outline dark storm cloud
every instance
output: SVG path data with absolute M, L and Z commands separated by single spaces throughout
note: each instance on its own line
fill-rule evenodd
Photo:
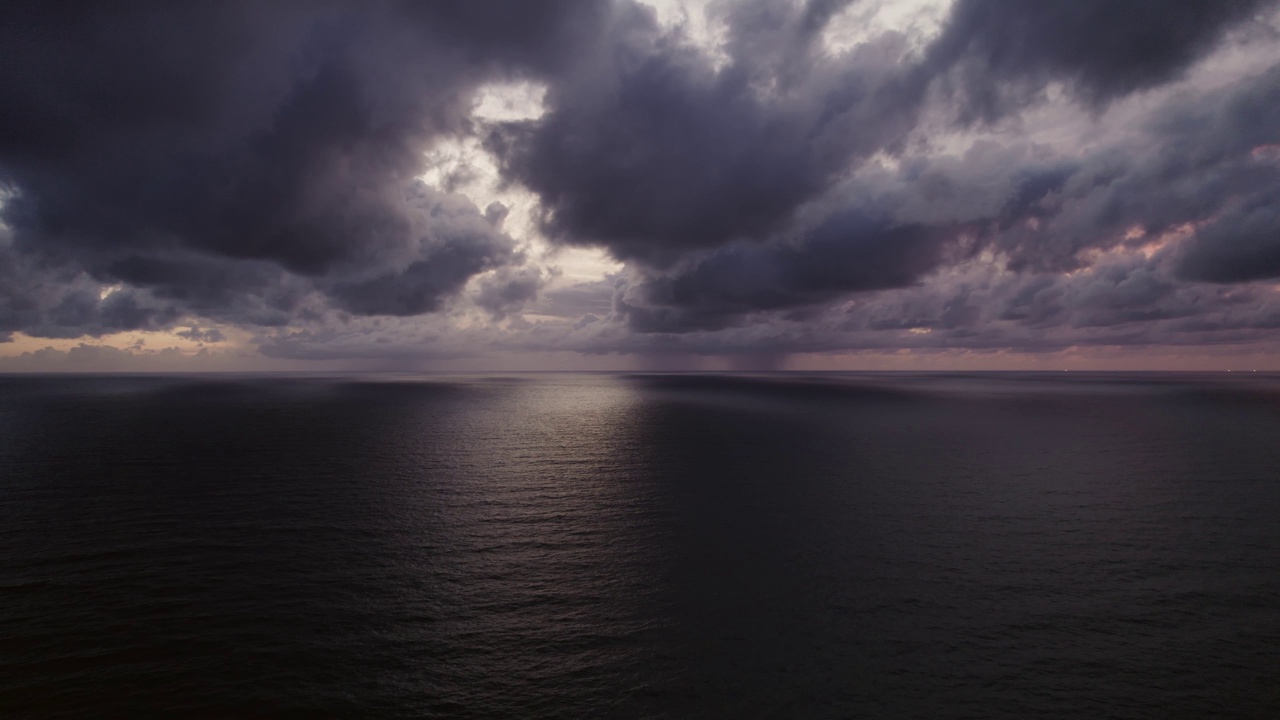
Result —
M 1195 189 L 1196 196 L 1213 203 L 1199 219 L 1204 221 L 1192 240 L 1181 249 L 1177 271 L 1185 279 L 1215 282 L 1237 282 L 1280 277 L 1280 130 L 1280 65 L 1243 84 L 1242 88 L 1217 108 L 1188 111 L 1178 118 L 1174 131 L 1198 125 L 1211 128 L 1211 141 L 1200 144 L 1194 152 L 1181 151 L 1183 166 L 1200 169 L 1204 179 Z
M 1280 323 L 1280 294 L 1268 288 L 1188 284 L 1171 275 L 1159 260 L 1138 255 L 1101 262 L 1093 268 L 1075 273 L 1009 273 L 997 265 L 968 262 L 908 288 L 862 293 L 848 303 L 818 307 L 802 315 L 781 310 L 760 315 L 762 321 L 695 330 L 682 328 L 617 337 L 591 323 L 569 339 L 586 351 L 683 352 L 695 354 L 766 354 L 898 349 L 987 351 L 1011 348 L 1021 352 L 1055 352 L 1078 346 L 1161 346 L 1224 345 L 1273 342 Z
M 252 324 L 264 318 L 240 314 L 241 306 L 263 306 L 291 318 L 308 292 L 320 293 L 338 308 L 361 314 L 412 314 L 435 310 L 474 274 L 518 259 L 511 240 L 467 200 L 411 185 L 422 166 L 422 153 L 437 135 L 466 131 L 474 88 L 488 80 L 556 72 L 608 10 L 598 4 L 577 2 L 468 2 L 421 3 L 251 2 L 66 4 L 6 2 L 0 16 L 0 180 L 9 195 L 2 218 L 12 231 L 11 252 L 29 257 L 55 283 L 78 270 L 102 285 L 125 283 L 167 308 L 162 316 L 129 309 L 133 293 L 116 294 L 97 312 L 90 292 L 44 304 L 50 317 L 7 322 L 45 333 L 42 322 L 74 332 L 79 317 L 88 333 L 109 317 L 118 326 L 149 327 L 187 312 Z M 40 305 L 39 297 L 13 298 L 10 303 Z
M 1127 149 L 1079 163 L 1008 158 L 978 168 L 920 167 L 905 144 L 933 84 L 961 102 L 961 115 L 994 120 L 1036 98 L 1050 81 L 1063 81 L 1094 109 L 1128 93 L 1171 82 L 1266 3 L 1253 0 L 1178 3 L 1073 1 L 1030 3 L 961 0 L 955 6 L 939 39 L 915 54 L 902 37 L 889 32 L 836 57 L 820 49 L 817 37 L 842 3 L 748 2 L 727 10 L 726 66 L 717 68 L 708 54 L 655 35 L 642 16 L 615 49 L 551 88 L 546 117 L 503 126 L 490 139 L 507 173 L 540 194 L 545 231 L 562 242 L 602 245 L 620 259 L 637 261 L 639 276 L 617 302 L 617 310 L 635 329 L 650 333 L 721 328 L 755 312 L 819 305 L 852 292 L 908 286 L 947 259 L 963 258 L 971 249 L 955 242 L 965 236 L 1012 252 L 1014 268 L 1071 270 L 1081 249 L 1118 243 L 1135 223 L 1152 235 L 1208 216 L 1223 204 L 1227 186 L 1249 181 L 1239 172 L 1198 196 L 1205 164 L 1232 163 L 1240 148 L 1218 148 L 1232 120 L 1152 131 L 1172 143 L 1189 143 L 1152 162 Z M 877 151 L 898 155 L 910 186 L 889 209 L 855 196 L 852 209 L 827 200 L 861 161 Z M 814 224 L 800 220 L 816 204 L 829 206 L 831 216 Z M 1188 184 L 1185 197 L 1170 193 L 1166 180 L 1176 176 Z M 1057 233 L 1028 231 L 1028 222 L 1047 224 L 1058 218 Z M 884 188 L 860 187 L 854 191 L 884 195 Z
M 915 224 L 891 225 L 854 213 L 832 216 L 797 241 L 764 245 L 736 244 L 693 262 L 674 274 L 652 277 L 635 289 L 640 303 L 631 305 L 625 297 L 618 300 L 619 310 L 626 315 L 633 328 L 643 332 L 667 332 L 724 327 L 736 317 L 753 312 L 814 305 L 852 292 L 906 286 L 939 262 L 941 253 L 960 228 L 930 227 Z
M 843 3 L 745 2 L 728 10 L 727 67 L 717 69 L 707 54 L 657 35 L 643 14 L 631 19 L 607 55 L 591 56 L 580 71 L 551 89 L 549 114 L 540 120 L 509 124 L 490 140 L 508 172 L 542 197 L 545 229 L 562 241 L 606 245 L 616 257 L 665 266 L 682 253 L 745 239 L 762 239 L 784 228 L 798 207 L 823 193 L 858 160 L 880 150 L 896 151 L 913 128 L 929 82 L 958 73 L 964 100 L 989 118 L 998 115 L 995 99 L 1012 86 L 1039 91 L 1051 80 L 1067 80 L 1094 104 L 1172 79 L 1217 42 L 1225 30 L 1249 18 L 1263 0 L 1219 0 L 1111 2 L 1100 0 L 1052 0 L 1043 3 L 963 0 L 955 6 L 944 34 L 915 62 L 903 37 L 889 32 L 835 58 L 817 47 L 817 35 Z
M 665 266 L 689 250 L 719 246 L 734 240 L 759 238 L 781 229 L 798 206 L 818 195 L 849 167 L 850 162 L 897 142 L 914 124 L 914 113 L 925 85 L 920 75 L 900 70 L 906 47 L 901 36 L 885 35 L 835 62 L 808 51 L 831 9 L 796 9 L 791 3 L 765 2 L 734 5 L 730 18 L 729 65 L 718 70 L 706 52 L 659 33 L 651 18 L 644 14 L 622 19 L 604 53 L 584 58 L 580 69 L 548 92 L 549 113 L 540 120 L 509 124 L 495 132 L 489 143 L 503 161 L 506 174 L 533 189 L 541 198 L 545 231 L 562 242 L 605 245 L 616 257 Z
M 1160 241 L 1170 246 L 1161 256 L 1177 271 L 1162 275 L 1162 287 L 1179 280 L 1234 282 L 1280 277 L 1280 195 L 1280 66 L 1205 96 L 1173 96 L 1148 119 L 1135 139 L 1072 160 L 1048 159 L 1023 147 L 976 143 L 964 156 L 926 159 L 903 158 L 896 173 L 860 173 L 832 193 L 863 206 L 858 214 L 840 210 L 818 225 L 760 245 L 735 244 L 703 255 L 671 271 L 652 272 L 626 298 L 620 308 L 638 330 L 664 332 L 722 327 L 758 311 L 816 305 L 855 291 L 908 286 L 937 268 L 985 248 L 1007 254 L 1012 272 L 1072 272 L 1090 264 L 1088 252 Z M 1091 319 L 1072 314 L 1069 323 L 1118 324 L 1126 318 L 1155 320 L 1182 311 L 1151 307 L 1144 297 L 1118 298 L 1115 302 L 1132 304 L 1132 311 L 1093 309 Z M 867 214 L 879 218 L 873 226 L 865 221 Z M 860 217 L 859 226 L 840 221 Z
M 905 290 L 864 296 L 840 313 L 838 322 L 829 322 L 826 333 L 833 338 L 832 347 L 887 346 L 978 348 L 1015 348 L 1021 351 L 1053 351 L 1076 345 L 1181 345 L 1222 342 L 1254 342 L 1270 340 L 1280 314 L 1280 293 L 1256 286 L 1227 286 L 1186 283 L 1175 276 L 1162 257 L 1128 254 L 1105 259 L 1074 273 L 1012 273 L 997 264 L 968 264 Z
M 20 331 L 52 338 L 74 338 L 83 335 L 97 336 L 122 331 L 163 329 L 178 319 L 178 314 L 149 297 L 130 288 L 105 289 L 76 272 L 63 269 L 43 267 L 29 258 L 0 245 L 0 340 L 10 340 L 12 333 Z
M 1280 142 L 1280 65 L 1221 90 L 1199 96 L 1174 96 L 1141 125 L 1138 138 L 1118 146 L 1109 146 L 1060 169 L 1027 169 L 1049 180 L 1007 217 L 992 243 L 1010 254 L 1013 269 L 1074 270 L 1086 263 L 1081 254 L 1089 249 L 1148 243 L 1169 233 L 1191 235 L 1176 250 L 1181 279 L 1229 282 L 1280 276 L 1274 213 L 1280 181 L 1280 153 L 1270 150 Z
M 1041 91 L 1048 80 L 1063 80 L 1088 102 L 1098 105 L 1125 94 L 1171 81 L 1216 45 L 1226 30 L 1248 19 L 1271 0 L 1034 0 L 956 0 L 945 32 L 930 49 L 930 63 L 942 69 L 953 69 L 967 116 L 993 120 Z
M 9 2 L 0 11 L 0 192 L 0 340 L 20 331 L 54 338 L 189 326 L 190 339 L 214 342 L 195 322 L 276 327 L 313 323 L 310 334 L 265 333 L 271 344 L 328 357 L 354 347 L 360 316 L 411 316 L 443 310 L 473 281 L 475 307 L 549 344 L 550 328 L 520 319 L 521 308 L 564 312 L 581 347 L 638 347 L 680 334 L 762 352 L 769 339 L 807 349 L 873 343 L 1059 346 L 1070 331 L 1097 338 L 1175 337 L 1173 323 L 1218 322 L 1244 331 L 1267 325 L 1264 296 L 1209 286 L 1279 277 L 1280 69 L 1171 97 L 1113 140 L 1077 152 L 1048 150 L 1016 135 L 1024 111 L 1052 105 L 1047 88 L 1059 82 L 1095 122 L 1128 95 L 1172 84 L 1276 0 L 958 0 L 928 45 L 888 30 L 835 53 L 823 39 L 848 0 L 752 0 L 712 6 L 725 31 L 714 50 L 660 24 L 652 9 L 630 2 L 333 2 L 112 3 L 68 9 L 57 3 Z M 628 268 L 602 282 L 540 295 L 551 279 L 503 228 L 509 208 L 455 194 L 474 177 L 448 177 L 438 189 L 420 183 L 425 153 L 442 137 L 480 137 L 499 163 L 501 182 L 533 191 L 538 225 L 554 242 L 604 248 Z M 530 81 L 546 89 L 543 117 L 496 124 L 471 117 L 477 89 L 492 81 Z M 948 273 L 985 253 L 1003 258 L 1002 280 L 958 285 Z M 994 136 L 955 156 L 942 150 L 950 133 Z M 746 326 L 772 322 L 806 329 L 783 336 Z M 832 320 L 836 303 L 856 298 L 853 316 Z M 1118 248 L 1132 252 L 1136 266 L 1098 256 Z
M 767 243 L 737 243 L 697 255 L 669 271 L 651 271 L 619 298 L 618 309 L 638 331 L 664 332 L 725 327 L 762 310 L 801 310 L 836 300 L 851 293 L 909 287 L 942 265 L 963 260 L 1000 239 L 1013 225 L 1046 215 L 1039 202 L 1060 189 L 1075 169 L 1035 158 L 1026 149 L 979 142 L 962 156 L 903 160 L 896 171 L 870 169 L 857 174 L 830 193 L 833 207 L 814 206 L 818 219 Z
M 1258 193 L 1237 203 L 1200 230 L 1181 258 L 1180 268 L 1183 275 L 1191 279 L 1215 282 L 1239 282 L 1280 277 L 1280 188 L 1273 187 L 1270 192 Z

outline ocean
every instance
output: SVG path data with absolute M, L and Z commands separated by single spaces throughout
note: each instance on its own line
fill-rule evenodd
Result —
M 1102 373 L 931 374 L 613 374 L 0 377 L 0 717 L 739 718 L 1280 718 L 1280 375 Z

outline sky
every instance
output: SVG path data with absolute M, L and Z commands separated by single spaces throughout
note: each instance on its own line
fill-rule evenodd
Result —
M 12 0 L 0 6 L 0 371 L 1119 369 L 1280 370 L 1280 3 L 1276 0 L 659 0 L 144 2 L 69 4 Z

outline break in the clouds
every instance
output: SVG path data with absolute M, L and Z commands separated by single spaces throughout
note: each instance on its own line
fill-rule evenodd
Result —
M 1041 351 L 1086 346 L 1142 350 L 1228 344 L 1256 349 L 1275 342 L 1280 315 L 1280 6 L 1273 0 L 840 0 L 439 2 L 118 3 L 75 6 L 18 0 L 0 11 L 0 338 L 77 341 L 147 332 L 276 359 L 459 358 L 546 352 L 763 356 L 876 349 Z

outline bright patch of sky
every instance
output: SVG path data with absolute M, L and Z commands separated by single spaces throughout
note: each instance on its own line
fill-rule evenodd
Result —
M 10 228 L 3 220 L 3 210 L 8 200 L 12 197 L 14 193 L 5 187 L 0 186 L 0 246 L 4 246 L 10 242 Z
M 724 49 L 728 37 L 723 15 L 726 6 L 723 0 L 641 0 L 641 3 L 654 9 L 659 26 L 666 32 L 680 32 L 690 42 L 699 48 L 711 58 L 714 66 L 718 69 L 728 64 L 730 57 Z
M 827 50 L 834 54 L 843 53 L 865 42 L 890 31 L 903 33 L 913 49 L 921 49 L 940 33 L 954 0 L 865 0 L 861 2 L 853 2 L 833 17 L 823 32 L 823 41 Z
M 545 289 L 598 281 L 622 269 L 622 265 L 611 258 L 602 249 L 558 246 L 548 241 L 538 229 L 537 197 L 523 187 L 502 182 L 495 158 L 483 148 L 481 136 L 442 137 L 426 156 L 425 170 L 419 179 L 435 188 L 464 195 L 483 211 L 496 201 L 507 209 L 502 229 L 514 238 L 529 258 L 529 264 L 541 268 L 548 280 Z M 526 82 L 488 84 L 477 92 L 471 117 L 480 124 L 536 120 L 546 113 L 545 99 L 546 87 L 541 84 Z M 465 328 L 485 321 L 483 314 L 466 310 L 456 313 L 455 326 Z M 468 283 L 468 292 L 473 293 L 494 272 L 479 274 Z
M 508 83 L 495 83 L 483 87 L 477 92 L 472 114 L 476 119 L 493 122 L 501 122 L 539 119 L 546 111 L 544 102 L 546 91 L 545 85 L 529 82 L 512 82 Z

